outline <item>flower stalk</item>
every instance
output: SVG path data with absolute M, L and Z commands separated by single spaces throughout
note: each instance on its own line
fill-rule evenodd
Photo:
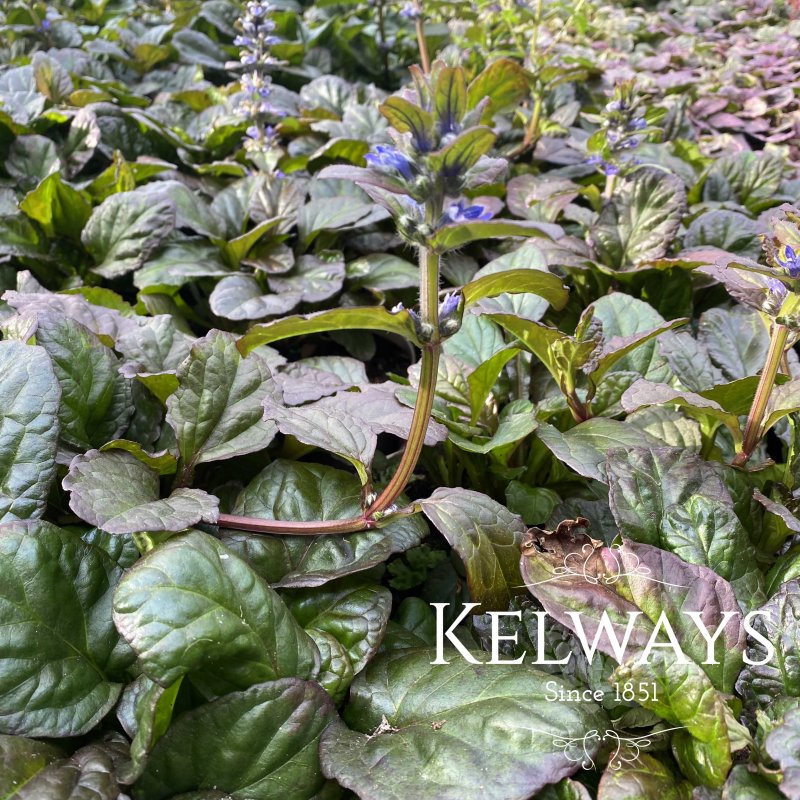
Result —
M 788 344 L 790 332 L 789 328 L 776 322 L 772 327 L 770 344 L 764 366 L 748 417 L 744 433 L 741 451 L 737 453 L 732 462 L 734 466 L 742 466 L 748 461 L 756 447 L 763 437 L 764 430 L 765 414 L 771 392 L 775 384 L 776 378 Z

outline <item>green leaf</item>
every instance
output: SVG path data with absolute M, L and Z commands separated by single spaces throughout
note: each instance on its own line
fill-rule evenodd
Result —
M 622 395 L 621 402 L 623 409 L 629 413 L 641 408 L 658 407 L 670 404 L 680 407 L 685 413 L 703 424 L 710 435 L 720 423 L 727 427 L 736 445 L 741 444 L 742 434 L 738 414 L 725 409 L 718 403 L 699 393 L 678 390 L 666 384 L 655 383 L 639 378 Z
M 128 659 L 119 648 L 119 637 L 111 618 L 111 594 L 123 570 L 103 551 L 82 541 L 78 536 L 41 521 L 5 523 L 0 528 L 0 648 L 5 653 L 0 670 L 0 732 L 43 737 L 80 736 L 95 727 L 115 703 L 122 687 L 113 677 Z
M 794 545 L 776 559 L 774 564 L 768 573 L 766 589 L 768 597 L 774 595 L 779 589 L 782 584 L 800 577 L 800 546 Z
M 50 357 L 55 375 L 61 387 L 61 402 L 59 407 L 60 435 L 68 443 L 80 448 L 96 447 L 118 437 L 126 428 L 133 411 L 131 392 L 128 381 L 119 374 L 120 360 L 87 328 L 72 319 L 49 313 L 38 314 L 36 340 L 47 352 Z
M 460 67 L 441 66 L 436 73 L 435 88 L 433 96 L 433 104 L 439 128 L 444 132 L 456 130 L 466 111 L 467 95 L 467 87 L 464 69 Z
M 534 293 L 546 299 L 554 309 L 560 310 L 566 305 L 569 295 L 568 290 L 557 276 L 544 271 L 528 269 L 512 269 L 499 272 L 490 273 L 468 283 L 462 289 L 465 307 L 469 307 L 485 297 L 494 297 L 500 294 Z
M 336 715 L 331 699 L 318 685 L 295 679 L 285 679 L 253 686 L 244 691 L 230 693 L 212 702 L 189 711 L 178 718 L 156 745 L 148 761 L 145 773 L 136 785 L 136 800 L 166 800 L 184 791 L 219 789 L 232 797 L 252 800 L 312 800 L 324 786 L 317 754 L 320 734 Z
M 175 370 L 189 354 L 194 339 L 179 329 L 170 315 L 163 314 L 150 317 L 134 317 L 132 325 L 126 325 L 117 337 L 115 348 L 125 356 L 126 361 L 134 362 L 135 371 L 128 364 L 123 368 L 128 375 L 137 372 L 158 373 Z
M 643 800 L 647 798 L 660 798 L 660 800 L 689 800 L 691 793 L 688 785 L 678 780 L 667 767 L 654 757 L 646 753 L 642 753 L 630 760 L 628 751 L 621 753 L 624 757 L 616 760 L 612 754 L 611 762 L 603 774 L 598 789 L 598 800 Z M 621 747 L 626 749 L 626 742 L 623 738 Z
M 278 595 L 244 562 L 212 536 L 195 531 L 172 538 L 143 557 L 125 574 L 114 595 L 114 620 L 119 630 L 137 654 L 143 672 L 161 686 L 168 687 L 185 674 L 191 674 L 193 682 L 215 694 L 221 694 L 290 675 L 309 679 L 317 673 L 319 654 L 313 642 L 295 621 Z
M 411 133 L 418 148 L 424 152 L 430 149 L 434 141 L 434 120 L 432 115 L 418 106 L 397 95 L 392 95 L 380 107 L 380 111 L 389 122 L 391 126 L 401 133 Z
M 357 578 L 334 582 L 319 588 L 294 591 L 285 598 L 289 608 L 295 618 L 305 630 L 316 642 L 323 656 L 326 643 L 333 639 L 346 662 L 345 674 L 349 677 L 344 682 L 330 665 L 326 668 L 324 657 L 318 680 L 337 702 L 343 699 L 352 677 L 363 669 L 377 651 L 385 632 L 392 603 L 391 591 L 378 585 L 365 583 Z
M 258 319 L 286 314 L 297 306 L 301 300 L 302 295 L 299 290 L 266 294 L 256 278 L 250 275 L 238 274 L 224 277 L 213 290 L 208 301 L 213 313 L 223 318 L 236 321 Z
M 276 430 L 274 423 L 263 420 L 263 400 L 276 392 L 269 365 L 255 353 L 244 359 L 237 349 L 233 335 L 220 331 L 212 331 L 193 345 L 189 356 L 177 369 L 178 387 L 168 398 L 166 420 L 175 432 L 183 470 L 189 475 L 197 464 L 226 459 L 263 449 L 273 440 Z
M 45 241 L 37 227 L 25 215 L 0 215 L 0 254 L 21 257 L 41 258 L 47 251 Z
M 516 104 L 525 97 L 529 89 L 527 76 L 524 69 L 518 62 L 505 58 L 493 60 L 469 85 L 467 105 L 470 110 L 486 97 L 490 99 L 483 113 L 482 121 L 487 124 L 498 111 Z
M 369 800 L 494 800 L 528 797 L 575 771 L 581 758 L 569 743 L 573 738 L 583 746 L 586 732 L 604 729 L 608 723 L 598 706 L 590 702 L 557 704 L 547 701 L 546 685 L 554 690 L 570 688 L 562 679 L 526 665 L 476 667 L 458 656 L 448 664 L 432 665 L 436 653 L 425 650 L 402 650 L 386 653 L 373 660 L 351 686 L 350 701 L 343 717 L 349 727 L 337 721 L 323 735 L 320 752 L 324 773 Z M 597 741 L 586 740 L 586 758 L 596 755 Z M 521 720 L 525 718 L 524 737 L 516 738 Z
M 635 686 L 645 683 L 653 685 L 654 691 L 638 699 L 641 705 L 651 710 L 670 723 L 685 729 L 675 736 L 676 740 L 683 736 L 682 746 L 676 746 L 675 755 L 683 771 L 698 782 L 713 788 L 722 787 L 731 767 L 731 746 L 727 722 L 727 711 L 723 698 L 700 667 L 694 663 L 681 663 L 661 652 L 656 652 L 648 662 L 626 662 L 615 671 L 613 679 L 618 685 L 630 682 Z
M 757 213 L 772 204 L 772 199 L 779 189 L 785 167 L 784 159 L 776 153 L 746 151 L 723 156 L 714 162 L 703 183 L 703 199 L 707 201 L 734 201 L 740 203 L 753 213 Z
M 520 352 L 517 348 L 509 347 L 492 355 L 467 376 L 467 381 L 469 388 L 470 408 L 471 416 L 470 420 L 471 424 L 475 424 L 505 365 L 516 355 Z
M 706 212 L 695 219 L 688 228 L 684 238 L 684 248 L 716 247 L 730 253 L 756 259 L 761 255 L 761 249 L 757 235 L 759 230 L 756 222 L 740 212 L 720 209 Z
M 223 48 L 205 34 L 190 28 L 186 28 L 177 32 L 172 38 L 172 44 L 179 54 L 182 62 L 193 66 L 198 64 L 213 70 L 224 70 L 227 54 Z
M 800 708 L 794 708 L 785 714 L 781 724 L 769 733 L 765 742 L 765 749 L 768 756 L 778 763 L 781 771 L 780 788 L 783 795 L 793 800 L 800 796 L 800 730 Z
M 132 191 L 113 194 L 94 210 L 81 234 L 81 240 L 95 261 L 94 271 L 105 278 L 117 278 L 140 268 L 155 249 L 174 230 L 176 219 L 175 205 L 166 194 L 160 196 L 153 193 Z
M 502 410 L 499 415 L 497 428 L 491 437 L 475 436 L 468 439 L 451 431 L 448 438 L 461 449 L 470 452 L 485 454 L 503 448 L 502 454 L 495 454 L 502 463 L 506 463 L 508 458 L 515 448 L 508 445 L 515 445 L 538 428 L 539 424 L 534 414 L 533 404 L 526 400 L 518 400 L 508 404 Z
M 549 488 L 529 486 L 516 480 L 511 480 L 506 488 L 506 504 L 511 512 L 520 516 L 527 525 L 541 525 L 549 519 L 553 510 L 561 502 L 558 494 Z
M 800 380 L 793 380 L 781 385 L 774 386 L 770 394 L 764 420 L 762 424 L 764 433 L 770 430 L 781 419 L 800 410 Z
M 46 137 L 38 135 L 24 135 L 16 138 L 9 148 L 5 166 L 6 171 L 19 182 L 20 188 L 27 190 L 33 188 L 50 175 L 60 171 L 60 162 L 54 142 Z
M 747 532 L 739 520 L 732 506 L 723 501 L 695 493 L 683 503 L 667 510 L 661 522 L 661 534 L 659 546 L 674 553 L 687 562 L 709 567 L 716 573 L 730 582 L 742 607 L 751 610 L 764 601 L 763 576 L 757 565 L 757 554 Z
M 641 430 L 630 424 L 609 418 L 597 417 L 588 420 L 562 433 L 549 424 L 540 423 L 537 429 L 537 435 L 553 454 L 557 458 L 580 475 L 607 483 L 605 459 L 609 448 L 621 446 L 632 448 L 646 443 L 651 446 L 658 446 L 658 440 Z
M 38 800 L 45 798 L 53 800 L 117 800 L 120 796 L 120 788 L 116 774 L 116 762 L 122 759 L 127 746 L 117 739 L 107 743 L 99 742 L 90 744 L 80 749 L 69 758 L 51 762 L 14 795 L 14 800 Z
M 322 231 L 329 230 L 337 230 L 357 225 L 373 215 L 376 207 L 370 202 L 359 203 L 352 197 L 343 202 L 343 197 L 325 197 L 310 202 L 301 208 L 297 217 L 298 234 L 304 246 L 309 246 Z M 385 215 L 384 209 L 379 209 L 381 217 Z
M 336 408 L 317 408 L 312 405 L 297 407 L 289 407 L 274 402 L 267 398 L 264 403 L 265 419 L 273 422 L 283 434 L 291 435 L 304 444 L 337 454 L 351 463 L 359 474 L 362 485 L 366 485 L 369 479 L 370 466 L 377 446 L 377 435 L 370 429 L 364 427 L 356 417 Z
M 609 505 L 622 535 L 635 541 L 662 547 L 662 522 L 670 511 L 687 503 L 692 496 L 700 495 L 722 506 L 733 507 L 733 502 L 722 478 L 721 470 L 693 453 L 677 448 L 653 447 L 642 447 L 640 442 L 627 447 L 617 446 L 608 451 L 606 469 L 609 480 Z
M 452 141 L 439 151 L 429 156 L 431 169 L 450 178 L 459 178 L 478 162 L 492 147 L 496 138 L 496 133 L 489 127 L 474 127 L 462 132 Z
M 794 579 L 783 584 L 769 601 L 759 610 L 763 613 L 753 619 L 751 627 L 772 644 L 776 653 L 763 664 L 745 665 L 736 683 L 736 689 L 750 709 L 760 708 L 768 712 L 779 698 L 790 697 L 800 697 L 800 596 L 798 592 L 800 581 Z M 751 661 L 764 661 L 768 654 L 763 643 L 752 637 L 748 639 L 747 653 Z
M 458 554 L 464 562 L 470 594 L 473 600 L 480 603 L 483 611 L 506 610 L 510 600 L 521 586 L 519 567 L 520 546 L 527 529 L 520 518 L 492 499 L 478 492 L 460 488 L 439 488 L 427 499 L 419 502 L 423 512 Z
M 686 206 L 686 195 L 683 183 L 678 177 L 654 168 L 640 168 L 618 186 L 612 199 L 604 205 L 590 234 L 591 240 L 602 262 L 616 270 L 659 258 L 666 254 L 670 244 L 678 232 Z
M 281 218 L 278 217 L 262 221 L 250 230 L 222 244 L 222 253 L 226 262 L 230 267 L 235 269 L 239 267 L 241 262 L 261 238 L 274 229 L 282 222 Z
M 141 532 L 182 531 L 201 522 L 216 523 L 218 514 L 218 500 L 199 489 L 178 488 L 167 498 L 159 500 L 159 473 L 128 452 L 92 450 L 73 459 L 63 483 L 64 489 L 71 492 L 70 507 L 80 518 L 112 534 L 129 534 Z
M 0 799 L 5 800 L 11 800 L 16 797 L 16 793 L 27 784 L 48 765 L 62 756 L 61 751 L 52 745 L 19 736 L 0 735 Z
M 372 253 L 348 262 L 346 266 L 346 274 L 348 285 L 352 290 L 361 288 L 376 292 L 382 292 L 417 287 L 419 279 L 419 271 L 417 266 L 395 255 L 382 253 Z
M 276 321 L 255 326 L 239 339 L 237 346 L 242 353 L 247 354 L 260 345 L 268 344 L 288 338 L 315 333 L 348 330 L 371 330 L 395 334 L 416 343 L 416 339 L 407 310 L 394 314 L 379 306 L 374 307 L 346 307 L 305 315 L 290 316 Z
M 81 231 L 92 213 L 92 205 L 83 193 L 62 181 L 59 172 L 50 175 L 38 185 L 36 189 L 28 193 L 19 205 L 20 209 L 32 219 L 39 223 L 50 238 L 60 235 L 78 239 Z
M 345 273 L 345 267 L 340 253 L 331 258 L 321 258 L 314 255 L 304 255 L 298 258 L 290 274 L 268 277 L 268 283 L 271 290 L 281 295 L 294 292 L 299 294 L 299 301 L 307 303 L 318 303 L 329 299 L 343 288 Z
M 12 121 L 22 126 L 26 125 L 41 113 L 45 105 L 45 97 L 37 91 L 33 66 L 23 66 L 6 70 L 0 77 L 0 106 Z
M 722 372 L 725 379 L 732 381 L 757 374 L 763 367 L 769 345 L 769 336 L 760 315 L 751 309 L 741 306 L 736 306 L 730 309 L 720 308 L 711 308 L 701 316 L 698 327 L 698 341 L 705 346 L 712 361 Z
M 140 462 L 161 475 L 170 475 L 175 473 L 177 462 L 177 457 L 167 449 L 154 453 L 148 453 L 138 442 L 122 439 L 117 439 L 107 443 L 100 448 L 100 452 L 115 451 L 124 451 L 130 454 Z
M 177 694 L 182 684 L 182 678 L 167 688 L 162 687 L 143 674 L 126 687 L 122 694 L 117 710 L 117 715 L 125 731 L 131 739 L 130 752 L 130 766 L 123 776 L 128 784 L 138 779 L 143 771 L 149 754 L 158 740 L 165 734 L 171 723 Z
M 519 343 L 536 356 L 547 369 L 559 385 L 563 383 L 566 376 L 574 373 L 591 359 L 596 350 L 597 344 L 593 339 L 581 341 L 550 326 L 512 314 L 489 313 L 482 315 L 494 321 L 515 337 Z
M 223 542 L 250 564 L 269 584 L 291 587 L 309 587 L 321 585 L 332 579 L 367 569 L 385 561 L 391 554 L 404 551 L 419 544 L 428 530 L 419 516 L 399 518 L 378 529 L 344 536 L 259 536 L 223 531 Z M 265 519 L 288 519 L 302 521 L 351 518 L 362 513 L 360 502 L 361 486 L 355 475 L 327 466 L 278 460 L 266 467 L 240 494 L 231 513 Z
M 134 275 L 134 285 L 140 289 L 163 286 L 173 288 L 177 288 L 205 277 L 223 277 L 231 273 L 223 263 L 218 249 L 209 243 L 195 239 L 171 242 L 161 247 L 148 257 L 143 266 Z
M 432 248 L 441 253 L 451 250 L 460 248 L 473 241 L 485 239 L 515 237 L 538 237 L 550 240 L 558 237 L 561 232 L 559 227 L 551 224 L 519 220 L 494 219 L 494 220 L 449 224 L 441 227 L 430 237 L 429 244 Z
M 730 773 L 724 789 L 726 800 L 784 800 L 785 796 L 775 786 L 759 775 L 749 771 L 748 766 L 741 764 L 734 766 Z
M 593 317 L 602 323 L 604 339 L 593 378 L 595 382 L 612 367 L 616 370 L 636 372 L 652 380 L 666 380 L 670 375 L 670 371 L 659 351 L 659 343 L 651 340 L 665 332 L 685 323 L 685 318 L 667 322 L 649 304 L 625 294 L 615 292 L 604 296 L 592 303 Z
M 43 349 L 8 340 L 0 343 L 0 522 L 44 516 L 50 486 L 55 476 L 59 426 L 57 417 L 61 392 L 49 358 Z

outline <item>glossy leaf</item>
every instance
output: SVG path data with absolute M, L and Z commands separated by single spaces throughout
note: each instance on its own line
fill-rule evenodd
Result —
M 5 654 L 0 671 L 0 730 L 4 733 L 43 737 L 78 736 L 94 728 L 115 704 L 121 688 L 119 671 L 127 658 L 119 648 L 119 637 L 111 619 L 111 594 L 123 571 L 105 552 L 82 541 L 79 537 L 43 521 L 5 523 L 0 528 L 0 643 Z
M 105 278 L 114 278 L 124 275 L 141 267 L 147 258 L 175 227 L 175 205 L 167 196 L 153 197 L 151 193 L 123 192 L 111 196 L 93 211 L 81 235 L 82 242 L 95 261 L 94 271 Z
M 128 452 L 92 450 L 81 456 L 76 456 L 71 463 L 69 472 L 63 482 L 64 489 L 71 492 L 70 507 L 82 519 L 112 534 L 130 534 L 140 532 L 181 531 L 202 522 L 215 523 L 218 516 L 218 500 L 199 489 L 177 488 L 167 498 L 159 499 L 159 473 Z
M 505 610 L 521 584 L 519 569 L 519 548 L 527 528 L 520 518 L 492 499 L 477 492 L 458 488 L 438 488 L 431 497 L 420 502 L 424 513 L 463 560 L 466 569 L 471 598 L 481 604 L 482 611 Z
M 426 532 L 426 526 L 418 516 L 397 519 L 378 529 L 344 536 L 298 536 L 266 537 L 228 532 L 223 533 L 226 545 L 243 558 L 270 584 L 289 587 L 305 587 L 318 586 L 338 577 L 368 569 L 386 560 L 391 554 L 404 551 L 419 544 Z M 360 501 L 361 487 L 356 475 L 326 466 L 277 460 L 267 467 L 239 494 L 231 513 L 265 519 L 290 519 L 304 521 L 351 518 L 361 513 Z
M 294 336 L 333 331 L 352 330 L 372 330 L 395 334 L 416 342 L 412 324 L 407 311 L 394 314 L 382 307 L 361 307 L 349 308 L 345 307 L 303 316 L 292 316 L 253 327 L 239 339 L 237 346 L 242 353 L 247 354 L 260 345 L 269 344 Z
M 110 349 L 101 343 L 95 335 L 81 324 L 66 317 L 57 317 L 52 314 L 43 314 L 38 317 L 36 340 L 48 353 L 57 379 L 61 387 L 61 400 L 59 414 L 61 438 L 73 446 L 84 448 L 96 447 L 118 437 L 125 429 L 133 411 L 131 393 L 127 380 L 119 374 L 120 362 Z
M 55 475 L 55 459 L 59 434 L 58 411 L 61 391 L 47 353 L 40 347 L 27 346 L 19 342 L 3 341 L 0 345 L 0 522 L 41 517 L 44 513 L 49 490 Z
M 119 630 L 137 654 L 144 673 L 161 686 L 168 687 L 186 673 L 215 695 L 288 676 L 311 678 L 317 673 L 319 655 L 313 642 L 296 623 L 280 598 L 250 567 L 213 537 L 194 531 L 171 539 L 139 560 L 121 581 L 114 598 L 114 620 Z
M 183 469 L 189 472 L 198 464 L 224 459 L 262 449 L 270 443 L 276 432 L 274 423 L 263 420 L 263 400 L 276 391 L 269 366 L 256 353 L 244 359 L 238 351 L 233 335 L 213 330 L 193 346 L 189 356 L 177 370 L 178 388 L 167 399 L 167 421 L 175 432 Z
M 665 254 L 671 240 L 678 231 L 685 208 L 686 198 L 682 181 L 676 176 L 651 168 L 641 168 L 626 180 L 621 183 L 613 199 L 604 205 L 591 235 L 595 247 L 602 261 L 613 268 L 618 269 L 659 258 Z
M 555 687 L 564 686 L 562 680 L 525 665 L 476 667 L 459 657 L 444 665 L 432 665 L 435 655 L 431 650 L 394 651 L 377 657 L 354 682 L 344 717 L 347 727 L 337 720 L 323 735 L 320 752 L 324 773 L 359 794 L 377 800 L 397 800 L 410 796 L 424 800 L 502 800 L 527 797 L 577 770 L 579 760 L 568 743 L 572 736 L 583 745 L 586 731 L 605 728 L 604 715 L 593 702 L 554 704 L 545 700 L 545 683 L 551 678 Z M 500 758 L 504 766 L 502 782 L 488 781 L 483 777 Z M 513 739 L 522 715 L 529 721 L 524 733 L 524 742 Z M 587 740 L 588 756 L 595 755 L 596 745 Z M 487 716 L 494 721 L 486 726 Z
M 219 789 L 234 797 L 268 800 L 279 797 L 289 800 L 310 800 L 324 785 L 317 754 L 319 736 L 335 715 L 333 705 L 325 692 L 315 684 L 291 678 L 258 684 L 246 690 L 230 693 L 212 702 L 189 711 L 177 719 L 156 745 L 148 761 L 145 772 L 136 785 L 137 800 L 164 800 L 184 791 Z

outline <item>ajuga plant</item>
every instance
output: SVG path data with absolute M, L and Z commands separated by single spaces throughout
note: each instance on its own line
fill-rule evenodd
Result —
M 241 32 L 235 37 L 234 44 L 241 48 L 239 62 L 232 62 L 229 66 L 245 69 L 240 81 L 243 94 L 237 105 L 237 113 L 249 122 L 246 132 L 245 148 L 252 158 L 263 165 L 270 166 L 270 158 L 275 132 L 271 122 L 285 115 L 286 111 L 275 106 L 270 99 L 272 79 L 269 72 L 280 63 L 271 53 L 271 47 L 282 41 L 275 33 L 275 23 L 271 16 L 273 9 L 266 0 L 252 0 L 247 3 L 245 12 L 235 23 Z
M 653 123 L 654 119 L 660 115 L 655 109 L 648 115 L 643 108 L 642 98 L 637 94 L 635 79 L 629 79 L 616 85 L 611 98 L 599 115 L 586 115 L 589 120 L 599 124 L 599 129 L 588 139 L 587 148 L 591 154 L 587 163 L 595 165 L 606 178 L 604 196 L 611 197 L 618 176 L 629 174 L 641 163 L 635 155 L 635 150 L 644 142 L 660 131 Z
M 782 373 L 785 379 L 789 374 L 787 355 L 800 336 L 800 224 L 800 212 L 793 207 L 785 206 L 770 215 L 769 231 L 761 236 L 766 266 L 744 259 L 728 260 L 725 266 L 701 267 L 704 272 L 720 277 L 734 297 L 758 310 L 763 316 L 769 329 L 770 343 L 736 456 L 732 462 L 741 467 L 751 458 L 755 449 L 780 417 L 770 413 L 770 406 L 775 406 L 776 394 L 781 391 L 777 381 Z
M 364 472 L 363 515 L 354 519 L 302 522 L 257 521 L 223 514 L 220 525 L 263 533 L 347 533 L 371 528 L 399 513 L 408 514 L 414 509 L 396 506 L 414 471 L 422 451 L 435 394 L 440 354 L 443 342 L 459 330 L 465 306 L 473 305 L 481 296 L 509 291 L 539 291 L 554 299 L 561 296 L 558 279 L 548 274 L 520 274 L 513 272 L 440 296 L 440 258 L 448 251 L 485 238 L 545 235 L 537 223 L 493 219 L 490 208 L 466 198 L 505 173 L 507 161 L 489 156 L 497 134 L 487 124 L 496 110 L 516 97 L 513 80 L 517 71 L 510 62 L 494 64 L 468 84 L 463 68 L 436 61 L 429 75 L 412 66 L 413 88 L 388 98 L 379 109 L 389 122 L 393 145 L 378 145 L 366 156 L 367 168 L 333 166 L 324 170 L 319 177 L 352 180 L 389 212 L 402 239 L 419 254 L 419 306 L 414 310 L 398 305 L 386 314 L 392 318 L 391 329 L 404 333 L 422 352 L 414 413 L 406 445 L 391 481 L 381 489 L 374 488 Z M 257 330 L 248 334 L 240 347 L 251 348 L 262 341 Z M 360 319 L 357 308 L 335 315 L 340 326 L 347 316 Z

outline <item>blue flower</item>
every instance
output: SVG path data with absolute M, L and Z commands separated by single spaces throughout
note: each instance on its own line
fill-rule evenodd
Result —
M 441 302 L 440 302 L 438 311 L 440 319 L 444 320 L 453 314 L 457 310 L 460 303 L 461 297 L 460 292 L 452 292 L 446 294 Z
M 796 253 L 793 247 L 789 245 L 784 245 L 776 258 L 777 264 L 787 270 L 791 278 L 800 277 L 800 254 Z
M 605 161 L 599 154 L 595 154 L 587 158 L 586 163 L 595 166 L 599 166 L 606 176 L 617 175 L 620 170 L 619 166 Z M 635 158 L 631 163 L 636 162 Z
M 769 279 L 767 283 L 769 295 L 774 299 L 781 301 L 787 296 L 788 292 L 787 288 L 783 283 L 783 282 L 777 279 Z
M 411 163 L 404 155 L 393 147 L 382 145 L 376 145 L 373 152 L 366 154 L 365 161 L 371 166 L 380 169 L 392 169 L 397 171 L 407 180 L 411 180 L 414 176 Z
M 446 211 L 446 217 L 453 222 L 482 221 L 489 220 L 492 216 L 492 212 L 487 210 L 484 206 L 478 205 L 466 205 L 464 200 L 462 198 L 456 203 L 451 204 Z
M 400 16 L 406 19 L 413 20 L 419 19 L 421 15 L 420 9 L 411 2 L 406 2 L 400 12 Z
M 627 126 L 629 130 L 639 130 L 643 129 L 647 127 L 647 121 L 643 118 L 635 118 L 629 121 Z

